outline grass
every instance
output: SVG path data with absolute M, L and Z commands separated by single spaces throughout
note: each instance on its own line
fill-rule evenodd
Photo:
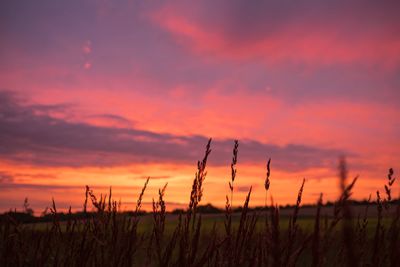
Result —
M 207 144 L 203 159 L 198 162 L 187 209 L 178 215 L 167 214 L 164 197 L 168 192 L 167 184 L 159 189 L 158 198 L 153 201 L 153 210 L 151 214 L 141 215 L 141 203 L 149 180 L 146 181 L 137 201 L 136 207 L 129 215 L 120 212 L 118 203 L 113 200 L 111 189 L 108 195 L 98 197 L 87 186 L 83 212 L 79 217 L 60 214 L 54 202 L 50 210 L 51 222 L 24 224 L 11 212 L 2 217 L 0 224 L 0 266 L 353 266 L 400 266 L 396 255 L 400 255 L 399 232 L 400 207 L 398 202 L 392 202 L 391 189 L 395 181 L 394 172 L 390 169 L 383 193 L 376 192 L 376 201 L 369 200 L 366 206 L 356 208 L 352 205 L 351 198 L 353 186 L 357 181 L 357 177 L 348 182 L 346 163 L 342 158 L 339 165 L 339 176 L 342 192 L 331 208 L 323 207 L 323 194 L 315 206 L 303 216 L 301 203 L 303 189 L 307 185 L 303 182 L 299 190 L 295 206 L 289 210 L 280 208 L 272 202 L 267 206 L 268 191 L 273 179 L 271 175 L 271 159 L 267 164 L 265 180 L 265 208 L 260 210 L 250 209 L 251 187 L 239 213 L 233 210 L 236 167 L 239 145 L 238 140 L 234 142 L 230 179 L 224 214 L 201 214 L 199 209 L 203 194 L 203 182 L 206 178 L 206 170 L 208 157 L 211 152 L 211 138 Z M 88 203 L 95 207 L 96 212 L 87 212 Z M 375 214 L 367 213 L 367 209 L 376 209 Z

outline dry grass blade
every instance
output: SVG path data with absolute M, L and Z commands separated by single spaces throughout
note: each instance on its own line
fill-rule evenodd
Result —
M 342 202 L 344 222 L 342 226 L 342 231 L 347 261 L 346 262 L 347 266 L 358 266 L 358 262 L 355 250 L 354 236 L 353 221 L 351 209 L 348 201 L 351 195 L 351 191 L 357 179 L 354 179 L 352 183 L 348 187 L 346 184 L 348 172 L 346 162 L 343 157 L 340 162 L 339 169 L 341 185 L 342 193 L 343 197 Z
M 317 203 L 317 209 L 315 219 L 313 236 L 312 249 L 312 267 L 317 267 L 321 266 L 321 257 L 320 236 L 320 215 L 322 203 L 323 194 L 321 193 Z
M 388 210 L 390 206 L 390 202 L 392 201 L 391 191 L 392 193 L 392 187 L 396 179 L 393 177 L 394 173 L 393 169 L 391 168 L 390 167 L 387 177 L 387 184 L 384 185 L 384 187 L 386 194 L 386 199 L 384 199 L 384 206 L 386 210 Z
M 236 177 L 237 171 L 236 166 L 237 162 L 238 148 L 239 145 L 238 140 L 235 140 L 234 143 L 233 153 L 231 165 L 231 179 L 228 184 L 229 184 L 230 196 L 230 200 L 227 195 L 226 197 L 225 212 L 225 228 L 227 236 L 227 240 L 228 246 L 230 246 L 231 238 L 231 234 L 232 214 L 233 200 L 234 186 L 234 182 Z
M 290 261 L 292 253 L 293 247 L 298 229 L 297 220 L 302 198 L 303 191 L 304 189 L 305 179 L 304 177 L 300 188 L 298 194 L 295 207 L 294 206 L 293 214 L 289 221 L 288 236 L 287 246 L 286 251 L 286 255 L 284 261 L 284 266 L 287 266 L 291 264 Z
M 271 159 L 270 157 L 267 163 L 267 170 L 264 186 L 266 193 L 269 189 L 270 185 L 270 179 L 269 181 L 270 175 L 270 167 Z
M 377 205 L 378 215 L 377 219 L 378 219 L 375 230 L 375 234 L 374 238 L 372 256 L 372 264 L 375 266 L 379 266 L 380 264 L 381 257 L 380 256 L 381 243 L 382 239 L 381 238 L 381 234 L 383 231 L 382 220 L 382 216 L 383 206 L 379 191 L 376 192 L 377 200 Z
M 145 191 L 148 185 L 150 178 L 151 177 L 148 177 L 145 182 L 137 201 L 135 209 L 135 216 L 137 216 L 137 215 L 140 211 L 142 205 L 142 201 L 144 194 Z

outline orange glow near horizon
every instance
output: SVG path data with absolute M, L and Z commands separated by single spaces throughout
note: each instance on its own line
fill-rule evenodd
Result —
M 144 164 L 140 165 L 106 168 L 38 168 L 27 166 L 1 165 L 2 170 L 18 177 L 12 185 L 3 185 L 2 194 L 3 204 L 0 208 L 2 210 L 14 209 L 21 210 L 24 197 L 30 199 L 30 204 L 38 214 L 46 207 L 51 206 L 51 198 L 55 199 L 59 210 L 67 211 L 70 205 L 73 211 L 78 211 L 82 210 L 84 199 L 85 185 L 89 185 L 97 196 L 109 194 L 109 188 L 111 186 L 114 200 L 121 201 L 123 210 L 133 210 L 136 204 L 137 198 L 147 177 L 151 178 L 143 199 L 143 210 L 151 211 L 152 198 L 156 199 L 158 190 L 168 183 L 165 198 L 168 210 L 187 207 L 192 183 L 194 177 L 195 165 L 170 165 Z M 303 204 L 314 204 L 320 193 L 323 193 L 324 201 L 334 201 L 339 194 L 339 185 L 336 170 L 320 168 L 299 172 L 289 172 L 275 171 L 272 167 L 271 185 L 268 198 L 268 204 L 273 197 L 274 203 L 283 205 L 295 203 L 297 193 L 303 177 L 307 177 L 303 197 Z M 265 202 L 265 191 L 263 186 L 265 175 L 264 165 L 243 165 L 239 163 L 237 179 L 235 181 L 234 206 L 241 206 L 250 188 L 252 186 L 251 206 L 263 206 Z M 225 195 L 229 193 L 227 184 L 230 178 L 230 166 L 220 167 L 210 165 L 207 169 L 208 173 L 204 184 L 204 193 L 202 204 L 210 203 L 223 209 L 225 202 Z M 377 190 L 383 190 L 385 179 L 385 173 L 377 177 L 370 177 L 361 175 L 355 187 L 354 198 L 361 200 L 366 199 Z M 392 194 L 396 196 L 400 191 L 394 188 Z M 349 180 L 354 177 L 350 175 Z

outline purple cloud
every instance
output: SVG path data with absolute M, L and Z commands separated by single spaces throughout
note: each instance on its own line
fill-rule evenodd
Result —
M 6 92 L 0 92 L 0 157 L 14 161 L 46 166 L 112 166 L 143 162 L 172 163 L 194 163 L 202 157 L 203 150 L 208 138 L 203 136 L 184 136 L 158 133 L 134 128 L 106 127 L 96 126 L 85 123 L 71 122 L 38 112 L 37 109 L 44 110 L 39 106 L 21 105 L 14 96 Z M 240 146 L 239 161 L 248 163 L 265 162 L 271 156 L 279 169 L 296 170 L 325 166 L 333 166 L 338 156 L 345 152 L 333 149 L 316 147 L 298 144 L 289 144 L 285 146 L 281 146 L 250 140 L 242 140 Z M 231 155 L 232 140 L 216 139 L 212 145 L 213 150 L 209 163 L 219 165 L 228 165 Z

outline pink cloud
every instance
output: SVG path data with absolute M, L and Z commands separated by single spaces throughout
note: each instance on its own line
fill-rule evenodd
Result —
M 85 62 L 84 67 L 84 68 L 88 70 L 89 69 L 93 66 L 92 65 L 90 62 Z
M 92 44 L 90 40 L 86 40 L 88 41 L 85 41 L 82 47 L 82 50 L 84 54 L 90 54 L 92 51 Z
M 184 12 L 169 7 L 165 7 L 150 16 L 152 21 L 173 35 L 178 43 L 187 47 L 196 53 L 236 60 L 260 59 L 269 64 L 288 63 L 304 63 L 308 65 L 316 64 L 321 65 L 359 63 L 373 66 L 377 64 L 390 69 L 400 63 L 400 38 L 389 31 L 364 30 L 357 33 L 358 29 L 344 30 L 345 27 L 356 28 L 356 25 L 325 24 L 323 20 L 319 23 L 300 20 L 297 25 L 290 25 L 290 27 L 281 27 L 279 31 L 265 33 L 256 32 L 254 38 L 244 38 L 240 34 L 234 35 L 227 35 L 221 29 L 222 25 L 216 24 L 211 26 L 203 21 L 186 16 Z

